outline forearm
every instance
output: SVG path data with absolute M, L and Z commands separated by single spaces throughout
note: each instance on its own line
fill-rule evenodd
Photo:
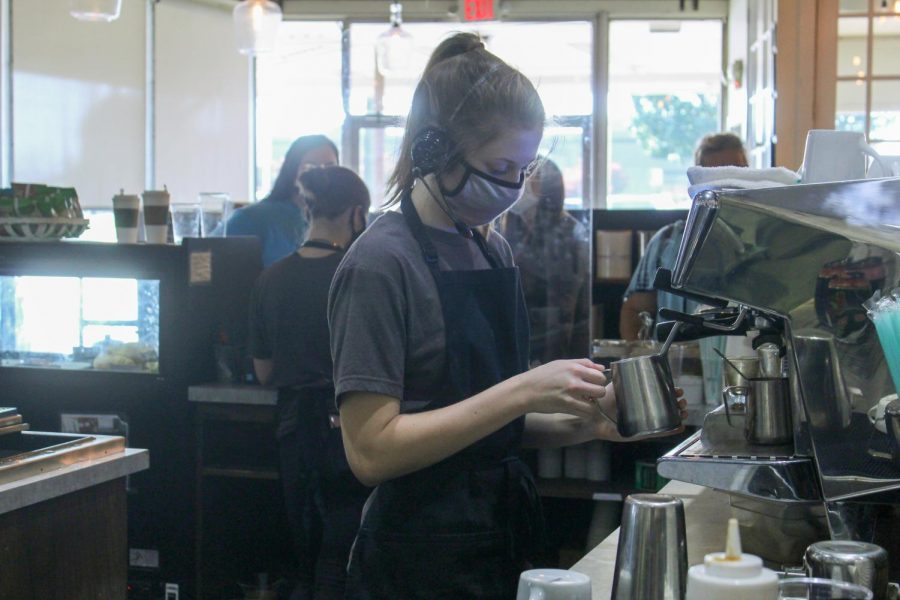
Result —
M 415 414 L 399 414 L 399 402 L 384 403 L 383 396 L 353 394 L 342 403 L 341 414 L 345 445 L 350 464 L 358 478 L 367 485 L 374 485 L 430 466 L 468 447 L 523 415 L 525 410 L 525 394 L 513 377 L 469 398 L 442 408 Z
M 611 419 L 598 415 L 589 418 L 564 414 L 543 414 L 531 413 L 526 416 L 525 429 L 523 433 L 522 446 L 526 448 L 553 448 L 573 445 L 597 439 L 618 439 L 614 423 Z M 614 411 L 614 391 L 610 383 L 606 387 L 606 395 L 600 402 L 604 414 L 610 414 L 610 410 Z
M 527 448 L 553 448 L 573 445 L 594 439 L 593 430 L 586 419 L 564 414 L 542 414 L 532 413 L 527 415 L 522 441 L 522 447 Z

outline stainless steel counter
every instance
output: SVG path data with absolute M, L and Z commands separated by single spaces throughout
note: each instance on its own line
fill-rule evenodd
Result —
M 659 492 L 680 498 L 684 501 L 689 565 L 701 564 L 706 553 L 724 550 L 727 521 L 731 514 L 728 496 L 708 488 L 682 482 L 672 481 Z M 619 530 L 618 528 L 570 569 L 592 577 L 593 600 L 606 600 L 610 598 L 618 542 Z

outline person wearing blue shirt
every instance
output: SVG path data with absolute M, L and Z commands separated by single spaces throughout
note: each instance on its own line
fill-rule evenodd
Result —
M 227 222 L 226 236 L 255 236 L 261 239 L 263 268 L 295 252 L 304 240 L 309 226 L 305 213 L 305 206 L 297 185 L 297 179 L 301 173 L 313 168 L 338 165 L 338 151 L 336 145 L 324 135 L 310 135 L 297 138 L 291 145 L 269 194 L 261 201 L 236 211 Z

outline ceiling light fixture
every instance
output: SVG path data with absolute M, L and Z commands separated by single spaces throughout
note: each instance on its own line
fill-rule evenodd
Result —
M 385 76 L 392 75 L 400 75 L 408 72 L 411 68 L 414 48 L 413 37 L 402 28 L 402 3 L 393 1 L 390 6 L 390 28 L 379 36 L 376 43 L 376 68 L 380 74 Z
M 69 11 L 71 16 L 81 21 L 98 22 L 110 22 L 118 18 L 120 14 L 121 4 L 121 0 L 69 0 Z
M 234 9 L 232 14 L 236 41 L 238 52 L 247 55 L 253 55 L 274 50 L 278 28 L 283 16 L 282 11 L 278 4 L 270 0 L 242 0 Z

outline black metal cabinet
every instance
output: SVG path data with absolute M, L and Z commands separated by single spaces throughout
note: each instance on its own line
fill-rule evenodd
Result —
M 193 573 L 193 431 L 187 386 L 215 380 L 214 344 L 223 339 L 239 346 L 246 337 L 249 293 L 262 265 L 258 239 L 246 238 L 186 239 L 183 245 L 121 245 L 74 242 L 0 243 L 0 277 L 13 278 L 31 277 L 106 278 L 140 279 L 158 282 L 158 373 L 141 370 L 97 370 L 89 366 L 75 369 L 63 364 L 0 367 L 0 405 L 15 406 L 35 430 L 60 431 L 62 413 L 117 415 L 127 426 L 128 445 L 150 450 L 150 470 L 129 477 L 128 520 L 128 544 L 131 554 L 131 576 L 156 582 L 174 582 L 190 590 Z M 8 292 L 1 295 L 0 329 L 11 326 L 10 318 L 29 301 Z

